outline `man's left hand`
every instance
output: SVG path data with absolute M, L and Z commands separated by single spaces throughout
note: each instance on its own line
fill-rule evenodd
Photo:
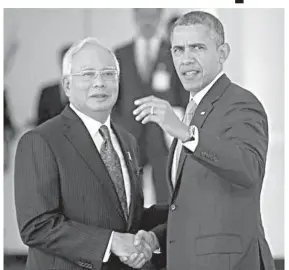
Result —
M 181 140 L 185 141 L 189 136 L 188 126 L 186 125 L 178 118 L 169 102 L 161 99 L 154 96 L 150 96 L 139 99 L 134 102 L 137 107 L 133 112 L 136 117 L 135 119 L 143 124 L 145 124 L 149 122 L 153 122 L 157 124 L 166 132 L 172 136 Z

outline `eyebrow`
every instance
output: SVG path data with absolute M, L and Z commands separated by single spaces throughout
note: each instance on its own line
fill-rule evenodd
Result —
M 175 45 L 171 47 L 171 49 L 180 48 L 180 49 L 186 47 L 183 45 Z
M 99 70 L 116 70 L 116 68 L 112 66 L 107 66 L 109 67 L 105 67 Z M 80 70 L 96 70 L 96 69 L 91 67 L 85 66 L 84 66 L 80 68 L 82 69 Z
M 206 46 L 206 44 L 204 43 L 187 43 L 188 46 Z
M 188 43 L 187 41 L 186 45 L 190 47 L 195 46 L 202 46 L 206 47 L 206 44 L 204 43 Z M 176 48 L 180 48 L 181 49 L 185 47 L 185 45 L 175 45 L 171 47 L 171 49 Z

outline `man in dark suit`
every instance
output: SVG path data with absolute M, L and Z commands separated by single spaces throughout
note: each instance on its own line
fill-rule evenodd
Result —
M 268 141 L 268 127 L 267 116 L 261 103 L 252 93 L 233 83 L 222 71 L 230 50 L 229 46 L 225 41 L 223 24 L 211 14 L 200 11 L 195 11 L 184 15 L 175 23 L 172 32 L 172 55 L 177 72 L 185 89 L 191 93 L 183 121 L 178 119 L 167 101 L 156 97 L 147 97 L 136 101 L 137 108 L 134 112 L 138 121 L 156 123 L 175 138 L 169 153 L 167 175 L 173 193 L 167 223 L 153 229 L 158 238 L 162 252 L 167 252 L 167 269 L 220 270 L 275 270 L 271 253 L 265 237 L 260 211 L 260 196 L 265 170 Z M 151 241 L 145 232 L 140 232 L 141 237 Z
M 70 103 L 62 113 L 23 135 L 18 144 L 15 165 L 15 196 L 18 224 L 21 237 L 24 243 L 29 246 L 27 269 L 31 270 L 52 269 L 99 269 L 116 270 L 130 268 L 119 260 L 119 256 L 128 256 L 133 253 L 141 255 L 132 262 L 126 263 L 138 269 L 151 257 L 153 251 L 146 241 L 141 241 L 133 236 L 141 228 L 150 229 L 160 221 L 164 222 L 167 215 L 166 207 L 154 207 L 144 210 L 141 183 L 141 170 L 139 164 L 136 141 L 128 132 L 118 125 L 110 121 L 110 114 L 118 94 L 118 86 L 119 66 L 113 53 L 99 44 L 96 39 L 87 38 L 71 47 L 65 56 L 63 66 L 63 86 Z M 153 259 L 156 265 L 163 256 L 155 254 Z
M 39 102 L 38 103 L 37 116 L 36 125 L 39 125 L 48 120 L 60 114 L 68 102 L 68 100 L 63 90 L 61 83 L 61 81 L 54 83 L 44 87 L 40 92 Z M 59 54 L 60 66 L 61 67 L 63 59 L 64 56 L 70 47 L 71 45 L 62 48 Z
M 154 95 L 170 102 L 175 109 L 183 113 L 186 104 L 188 99 L 188 94 L 184 91 L 175 71 L 169 49 L 171 45 L 159 34 L 158 27 L 161 20 L 162 9 L 134 9 L 133 13 L 137 29 L 137 35 L 133 41 L 120 48 L 116 49 L 115 53 L 120 65 L 120 93 L 112 115 L 113 119 L 134 135 L 140 147 L 141 162 L 142 166 L 147 165 L 152 166 L 152 171 L 156 195 L 156 201 L 159 203 L 167 203 L 170 197 L 168 188 L 165 177 L 165 169 L 170 142 L 168 137 L 159 126 L 153 123 L 144 126 L 135 121 L 131 111 L 134 109 L 134 100 L 148 95 Z

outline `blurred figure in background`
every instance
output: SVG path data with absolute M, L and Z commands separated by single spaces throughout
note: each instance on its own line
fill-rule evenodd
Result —
M 170 39 L 172 27 L 177 20 L 178 20 L 179 16 L 175 15 L 171 17 L 170 17 L 168 21 L 167 22 L 166 29 L 166 33 L 165 33 L 168 43 L 170 43 Z
M 4 81 L 3 102 L 4 102 L 3 107 L 4 112 L 3 114 L 4 130 L 3 134 L 4 140 L 3 154 L 4 162 L 4 173 L 8 170 L 10 162 L 10 148 L 11 142 L 15 136 L 16 132 L 16 130 L 15 126 L 12 121 L 9 100 L 7 92 L 8 92 L 7 87 L 7 85 L 5 85 L 5 80 L 9 71 L 10 71 L 16 53 L 19 45 L 17 39 L 13 38 L 11 42 L 4 49 L 4 78 L 3 76 Z
M 182 86 L 175 72 L 170 52 L 170 46 L 159 30 L 159 26 L 161 21 L 163 10 L 150 8 L 146 9 L 133 9 L 134 20 L 137 30 L 137 34 L 133 40 L 124 46 L 116 49 L 115 53 L 120 65 L 120 91 L 118 99 L 113 112 L 113 119 L 135 136 L 140 147 L 140 154 L 142 166 L 145 166 L 144 173 L 144 187 L 152 177 L 156 194 L 156 203 L 167 203 L 169 196 L 169 190 L 166 182 L 165 169 L 170 141 L 159 126 L 153 123 L 146 125 L 142 125 L 134 119 L 132 112 L 135 107 L 134 100 L 148 95 L 154 95 L 168 101 L 181 113 L 187 102 L 188 98 L 187 92 L 183 90 Z M 154 204 L 154 201 L 149 202 Z
M 9 107 L 9 103 L 8 103 L 6 90 L 4 88 L 4 99 L 3 97 L 4 105 L 4 149 L 4 173 L 9 168 L 10 152 L 10 143 L 14 137 L 15 135 L 15 128 L 12 122 Z
M 59 81 L 52 84 L 43 88 L 40 95 L 38 107 L 36 125 L 39 125 L 44 122 L 54 117 L 60 113 L 68 102 L 68 100 L 62 88 L 60 80 Z M 67 45 L 60 50 L 59 57 L 59 61 L 60 69 L 62 64 L 63 58 L 66 52 L 67 52 L 71 45 Z

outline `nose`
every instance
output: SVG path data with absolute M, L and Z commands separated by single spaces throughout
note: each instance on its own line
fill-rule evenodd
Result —
M 188 64 L 196 61 L 194 53 L 190 50 L 188 46 L 186 46 L 183 54 L 182 63 L 184 64 Z
M 93 87 L 97 87 L 100 88 L 105 86 L 105 82 L 102 77 L 101 74 L 96 74 L 96 76 L 93 81 Z

